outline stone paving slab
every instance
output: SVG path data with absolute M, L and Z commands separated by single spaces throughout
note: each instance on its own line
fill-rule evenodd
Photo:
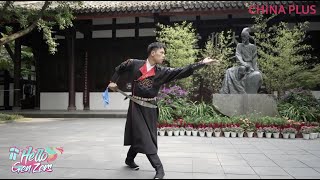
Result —
M 155 171 L 144 154 L 138 154 L 135 160 L 140 166 L 140 171 L 133 171 L 125 166 L 124 162 L 129 146 L 123 146 L 125 119 L 121 118 L 108 119 L 96 118 L 74 118 L 70 119 L 64 118 L 43 118 L 20 122 L 0 124 L 0 178 L 19 179 L 44 178 L 48 179 L 55 178 L 63 179 L 86 178 L 129 179 L 148 179 L 153 178 Z M 310 140 L 304 140 L 300 138 L 294 139 L 239 138 L 178 136 L 178 137 L 158 136 L 159 156 L 164 166 L 166 174 L 165 178 L 172 179 L 197 179 L 201 178 L 208 179 L 288 179 L 294 178 L 305 179 L 311 179 L 320 178 L 320 139 Z M 19 174 L 10 172 L 13 161 L 9 161 L 9 148 L 13 146 L 24 148 L 31 145 L 35 148 L 56 147 L 63 147 L 64 151 L 53 163 L 53 173 L 27 173 Z

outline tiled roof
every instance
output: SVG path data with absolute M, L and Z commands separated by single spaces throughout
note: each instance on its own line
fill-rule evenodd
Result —
M 117 13 L 137 13 L 176 12 L 186 11 L 193 10 L 212 10 L 243 9 L 247 8 L 245 4 L 252 3 L 256 3 L 259 5 L 278 5 L 282 4 L 284 5 L 293 3 L 298 4 L 307 3 L 306 1 L 83 1 L 83 6 L 75 6 L 74 9 L 77 14 L 106 13 L 106 14 L 110 13 L 112 14 Z M 44 1 L 18 1 L 21 6 L 26 7 L 35 7 L 39 8 L 43 5 Z M 318 1 L 309 1 L 308 3 L 316 3 Z M 1 4 L 5 1 L 0 1 Z
M 81 14 L 84 13 L 122 13 L 131 12 L 144 13 L 153 12 L 151 13 L 160 12 L 175 12 L 194 10 L 211 10 L 234 9 L 246 9 L 246 4 L 254 1 L 85 1 L 84 5 L 76 10 L 76 12 Z M 300 1 L 260 1 L 261 4 L 278 4 L 299 3 L 303 3 Z

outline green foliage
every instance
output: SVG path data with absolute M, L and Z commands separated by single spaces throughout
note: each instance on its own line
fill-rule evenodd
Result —
M 235 51 L 235 47 L 231 45 L 233 45 L 232 36 L 233 32 L 231 30 L 227 31 L 223 31 L 218 34 L 217 44 L 214 44 L 212 37 L 209 38 L 204 48 L 201 52 L 202 58 L 209 57 L 219 60 L 219 65 L 214 65 L 208 66 L 199 70 L 195 72 L 194 79 L 194 88 L 201 88 L 202 91 L 206 89 L 210 97 L 206 97 L 203 99 L 211 99 L 212 93 L 218 93 L 221 88 L 223 78 L 225 74 L 226 69 L 230 67 L 233 63 L 232 57 L 234 57 Z M 202 82 L 202 87 L 201 85 Z
M 171 67 L 179 67 L 188 65 L 194 63 L 197 58 L 199 51 L 197 44 L 198 38 L 194 28 L 192 27 L 192 23 L 188 23 L 184 21 L 180 24 L 176 23 L 172 26 L 168 26 L 161 24 L 157 24 L 160 29 L 157 33 L 157 41 L 164 43 L 166 46 L 166 59 Z M 192 86 L 191 76 L 177 81 L 176 85 L 177 84 L 185 89 L 189 90 Z
M 286 89 L 295 87 L 296 83 L 293 75 L 303 71 L 307 68 L 305 61 L 309 60 L 311 56 L 308 51 L 311 50 L 311 46 L 303 43 L 305 39 L 306 33 L 306 29 L 308 26 L 308 22 L 300 23 L 289 29 L 288 23 L 281 22 L 272 26 L 267 25 L 269 21 L 276 16 L 274 15 L 269 18 L 267 18 L 262 15 L 256 15 L 252 17 L 255 19 L 255 23 L 253 27 L 255 31 L 255 37 L 256 43 L 258 47 L 258 55 L 259 53 L 258 63 L 262 72 L 264 80 L 268 91 L 271 92 L 275 90 L 283 93 Z
M 159 123 L 162 124 L 166 122 L 172 122 L 173 118 L 172 116 L 173 110 L 170 106 L 160 105 L 159 106 Z
M 34 60 L 32 50 L 31 48 L 26 46 L 22 46 L 21 49 L 21 75 L 23 76 L 34 75 L 34 73 L 35 72 L 31 71 L 31 66 L 34 65 Z M 13 74 L 14 68 L 14 64 L 12 59 L 9 55 L 7 51 L 4 47 L 0 47 L 0 70 L 8 70 L 12 76 Z M 8 43 L 11 49 L 14 49 L 14 45 L 13 42 L 9 42 L 11 43 Z
M 278 126 L 285 125 L 287 121 L 286 119 L 279 117 L 272 117 L 267 116 L 263 117 L 257 118 L 253 120 L 254 123 L 259 124 L 265 126 Z
M 307 70 L 301 71 L 293 75 L 293 79 L 295 79 L 295 81 L 293 83 L 294 86 L 297 87 L 304 87 L 308 89 L 312 89 L 318 86 L 320 86 L 320 80 L 319 82 L 320 76 L 320 63 L 313 68 Z
M 42 31 L 45 40 L 48 45 L 50 54 L 54 54 L 57 50 L 57 44 L 52 36 L 52 31 L 53 27 L 57 26 L 61 30 L 73 26 L 72 20 L 76 19 L 73 15 L 72 8 L 77 7 L 82 5 L 82 1 L 40 1 L 36 3 L 32 2 L 11 1 L 7 3 L 3 1 L 0 4 L 1 13 L 0 13 L 3 20 L 0 24 L 1 29 L 5 30 L 0 34 L 4 37 L 1 38 L 1 42 L 5 42 L 5 40 L 13 41 L 15 39 L 15 35 L 20 34 L 18 35 L 24 36 L 32 31 L 27 31 L 22 34 L 21 30 L 26 30 L 32 27 L 37 27 L 38 31 Z M 17 22 L 20 26 L 21 29 L 19 31 L 10 25 L 11 22 Z M 43 8 L 43 11 L 40 10 Z
M 310 91 L 303 90 L 299 89 L 293 89 L 295 90 L 291 90 L 288 94 L 283 97 L 281 97 L 281 99 L 278 104 L 278 110 L 280 114 L 284 117 L 295 120 L 300 121 L 310 122 L 320 120 L 320 104 L 319 100 L 315 99 L 315 98 Z
M 13 69 L 13 61 L 9 55 L 6 50 L 3 46 L 0 46 L 0 70 L 8 70 Z
M 13 115 L 0 113 L 0 123 L 2 121 L 7 122 L 8 121 L 12 121 L 24 118 L 23 116 L 19 115 Z
M 186 116 L 188 115 L 193 117 L 197 117 L 212 116 L 216 115 L 216 113 L 211 105 L 207 104 L 204 102 L 189 102 L 189 108 L 185 114 Z
M 185 119 L 185 118 L 194 120 L 195 123 L 206 122 L 212 117 L 217 116 L 212 106 L 207 104 L 204 102 L 192 102 L 187 100 L 187 96 L 188 92 L 184 90 L 180 87 L 175 85 L 169 88 L 165 87 L 160 91 L 158 98 L 159 99 L 158 104 L 160 112 L 159 118 L 162 123 L 165 121 L 170 121 L 180 119 Z M 195 117 L 199 117 L 195 120 L 194 119 Z

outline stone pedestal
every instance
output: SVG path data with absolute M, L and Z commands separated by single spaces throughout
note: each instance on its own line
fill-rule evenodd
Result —
M 218 111 L 219 111 L 223 114 L 228 116 L 249 115 L 255 115 L 260 117 L 265 116 L 270 116 L 272 117 L 279 116 L 279 114 L 277 110 L 277 105 L 276 100 L 274 96 L 269 94 L 213 94 L 213 104 Z

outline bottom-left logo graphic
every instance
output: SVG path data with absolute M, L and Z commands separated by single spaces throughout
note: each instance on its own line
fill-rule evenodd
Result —
M 48 172 L 52 172 L 53 170 L 52 171 L 53 166 L 51 162 L 55 161 L 57 159 L 58 155 L 63 153 L 63 148 L 61 147 L 55 147 L 39 148 L 35 149 L 31 146 L 27 146 L 24 150 L 24 148 L 21 149 L 16 147 L 10 147 L 9 152 L 9 160 L 15 161 L 10 170 L 14 173 L 35 173 Z

